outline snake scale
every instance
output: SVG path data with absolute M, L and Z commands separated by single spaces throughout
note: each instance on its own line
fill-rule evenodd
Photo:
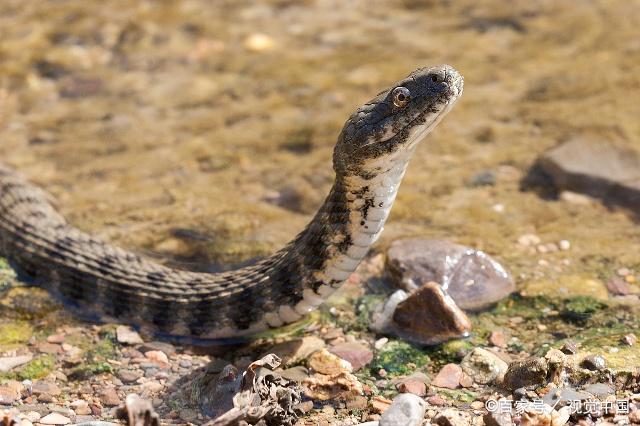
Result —
M 381 233 L 408 163 L 417 145 L 437 124 L 462 94 L 463 78 L 453 67 L 444 65 L 418 69 L 357 109 L 345 123 L 334 149 L 333 162 L 336 177 L 328 196 L 307 227 L 282 249 L 253 265 L 233 271 L 218 273 L 202 273 L 169 268 L 151 260 L 108 244 L 73 227 L 52 206 L 46 193 L 9 167 L 0 163 L 0 252 L 24 278 L 46 289 L 72 307 L 100 319 L 109 319 L 150 329 L 160 335 L 198 339 L 224 339 L 248 335 L 294 322 L 315 309 L 350 276 Z

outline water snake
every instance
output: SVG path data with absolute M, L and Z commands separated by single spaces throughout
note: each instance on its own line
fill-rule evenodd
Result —
M 315 309 L 350 276 L 382 231 L 408 163 L 417 145 L 437 124 L 462 94 L 463 80 L 460 74 L 448 65 L 417 69 L 357 109 L 346 122 L 338 138 L 333 155 L 335 181 L 326 199 L 306 228 L 282 249 L 253 265 L 229 272 L 205 273 L 174 269 L 111 245 L 73 227 L 52 206 L 46 193 L 8 166 L 0 164 L 0 252 L 22 276 L 43 287 L 72 306 L 99 317 L 147 327 L 163 335 L 205 339 L 219 339 L 247 335 L 293 322 Z

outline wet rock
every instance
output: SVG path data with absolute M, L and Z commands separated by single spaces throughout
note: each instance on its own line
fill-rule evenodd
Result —
M 504 387 L 510 390 L 514 390 L 523 387 L 535 386 L 545 384 L 548 371 L 547 362 L 542 358 L 531 358 L 526 360 L 512 362 L 504 375 L 503 384 Z
M 575 138 L 545 153 L 538 162 L 543 171 L 551 176 L 556 187 L 561 190 L 568 190 L 585 194 L 602 199 L 607 204 L 614 204 L 636 209 L 640 208 L 640 154 L 636 151 L 618 147 L 609 143 L 580 138 Z
M 449 295 L 444 292 L 441 286 L 436 283 L 430 282 L 425 284 L 408 296 L 400 289 L 388 299 L 381 312 L 375 315 L 372 327 L 375 331 L 394 334 L 402 338 L 419 344 L 430 345 L 438 344 L 454 338 L 466 337 L 471 329 L 471 324 L 465 313 L 457 307 Z
M 467 426 L 471 424 L 471 416 L 467 413 L 459 410 L 455 408 L 449 408 L 437 414 L 434 418 L 432 423 L 436 425 L 445 426 Z
M 373 358 L 373 352 L 365 345 L 355 342 L 345 342 L 330 347 L 329 351 L 340 358 L 349 362 L 353 368 L 353 371 L 357 371 L 371 362 Z
M 460 245 L 438 240 L 410 239 L 394 241 L 387 253 L 387 272 L 396 286 L 410 292 L 430 281 L 440 283 L 461 309 L 475 311 L 488 308 L 514 291 L 515 287 L 513 280 L 501 265 L 481 251 Z
M 120 343 L 132 345 L 144 343 L 142 339 L 138 333 L 130 327 L 121 325 L 116 328 L 116 337 L 118 342 Z
M 426 404 L 423 399 L 410 393 L 407 393 L 396 396 L 391 405 L 382 415 L 379 421 L 379 426 L 418 426 L 422 424 L 423 419 L 426 409 Z
M 321 349 L 312 355 L 308 362 L 309 367 L 322 374 L 331 375 L 340 374 L 344 372 L 350 373 L 354 370 L 350 363 L 331 353 L 325 349 Z
M 475 348 L 468 354 L 464 358 L 461 363 L 462 370 L 472 378 L 475 383 L 482 384 L 488 384 L 497 380 L 501 380 L 508 367 L 507 363 L 492 352 L 481 348 Z
M 459 365 L 455 364 L 447 364 L 441 369 L 436 377 L 432 381 L 430 385 L 443 388 L 454 389 L 458 388 L 463 375 L 463 370 Z
M 71 423 L 71 419 L 59 413 L 54 412 L 45 416 L 38 421 L 41 423 L 47 425 L 65 425 Z
M 0 358 L 0 372 L 7 372 L 18 366 L 25 364 L 30 361 L 34 356 L 30 354 L 25 355 L 16 356 L 8 357 L 4 357 Z
M 597 371 L 602 370 L 606 368 L 606 364 L 605 360 L 602 356 L 598 355 L 589 355 L 583 359 L 580 365 L 585 368 L 592 371 Z

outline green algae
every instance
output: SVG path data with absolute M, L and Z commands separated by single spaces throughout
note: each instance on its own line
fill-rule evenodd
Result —
M 45 356 L 40 356 L 32 360 L 14 372 L 10 373 L 10 375 L 19 380 L 35 380 L 44 378 L 52 371 L 55 365 L 55 360 L 53 356 L 49 355 L 43 355 Z
M 369 366 L 370 374 L 379 375 L 380 370 L 384 370 L 390 376 L 406 375 L 424 367 L 430 362 L 430 358 L 418 347 L 403 341 L 393 340 L 387 343 L 382 349 L 377 352 Z
M 75 344 L 83 350 L 83 364 L 74 368 L 69 372 L 68 377 L 72 380 L 84 380 L 92 376 L 104 373 L 113 373 L 113 367 L 108 362 L 108 360 L 115 359 L 118 354 L 118 348 L 115 331 L 116 325 L 108 325 L 102 327 L 99 334 L 100 340 L 93 342 L 88 341 L 79 336 L 74 336 L 70 339 L 68 339 L 69 343 Z
M 574 322 L 583 323 L 593 316 L 594 314 L 607 307 L 605 304 L 589 296 L 577 296 L 570 299 L 567 299 L 563 305 L 563 308 L 560 314 L 566 320 Z

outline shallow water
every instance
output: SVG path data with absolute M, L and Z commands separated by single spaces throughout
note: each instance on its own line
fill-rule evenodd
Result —
M 59 201 L 60 208 L 73 223 L 118 244 L 198 268 L 235 264 L 270 253 L 296 234 L 310 218 L 332 182 L 331 150 L 342 123 L 355 107 L 418 66 L 449 62 L 465 75 L 465 93 L 461 101 L 414 156 L 379 247 L 401 236 L 441 237 L 480 248 L 500 259 L 516 278 L 519 287 L 544 293 L 566 282 L 570 292 L 586 280 L 605 281 L 623 267 L 640 274 L 640 230 L 626 211 L 610 211 L 597 202 L 582 204 L 541 198 L 537 193 L 520 191 L 521 182 L 538 155 L 568 138 L 585 136 L 640 149 L 640 104 L 630 99 L 640 86 L 640 42 L 636 36 L 640 6 L 621 1 L 593 2 L 459 2 L 407 0 L 391 2 L 285 1 L 193 1 L 153 2 L 47 2 L 3 1 L 0 7 L 0 116 L 2 157 L 52 193 Z M 571 249 L 539 251 L 516 243 L 523 234 L 536 234 L 544 244 L 569 240 Z M 493 186 L 474 186 L 469 183 L 483 171 L 495 175 Z

